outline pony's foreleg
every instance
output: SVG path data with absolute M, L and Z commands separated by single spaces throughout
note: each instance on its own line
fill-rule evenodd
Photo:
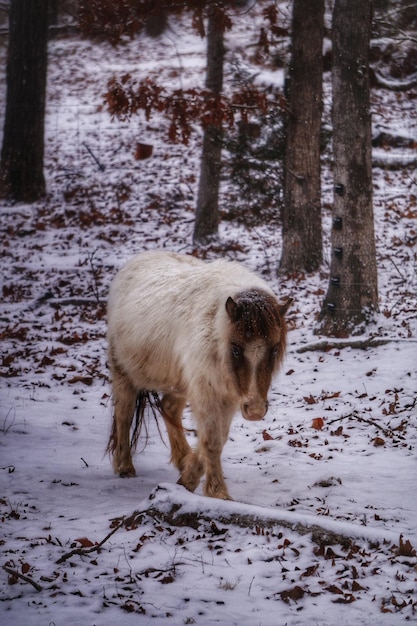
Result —
M 186 402 L 184 397 L 171 394 L 164 394 L 162 401 L 163 416 L 167 428 L 171 449 L 171 461 L 181 472 L 183 468 L 184 458 L 193 452 L 185 438 L 182 423 L 182 415 Z
M 201 454 L 205 459 L 206 475 L 203 490 L 204 495 L 222 499 L 231 500 L 224 478 L 221 462 L 221 455 L 226 440 L 230 425 L 231 418 L 227 427 L 227 433 L 223 432 L 224 428 L 224 424 L 209 424 L 207 429 L 202 438 L 201 443 Z
M 132 462 L 130 442 L 130 431 L 135 409 L 136 395 L 136 391 L 125 376 L 116 370 L 113 373 L 112 387 L 113 391 L 114 407 L 113 426 L 108 448 L 113 454 L 113 465 L 114 471 L 122 477 L 132 477 L 136 475 L 135 469 Z
M 198 423 L 199 445 L 195 455 L 206 474 L 203 490 L 204 495 L 217 498 L 231 500 L 223 475 L 221 460 L 221 454 L 229 432 L 231 422 L 234 412 L 234 408 L 222 406 L 220 410 L 218 409 L 203 416 L 200 414 L 197 418 Z

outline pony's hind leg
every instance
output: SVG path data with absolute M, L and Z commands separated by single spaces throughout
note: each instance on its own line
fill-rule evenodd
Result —
M 132 462 L 130 440 L 130 430 L 135 410 L 136 396 L 136 391 L 128 380 L 126 376 L 116 370 L 113 373 L 113 379 L 112 384 L 114 405 L 113 426 L 108 446 L 108 450 L 113 454 L 113 465 L 114 471 L 122 477 L 132 477 L 136 475 L 135 469 Z
M 182 422 L 182 415 L 186 402 L 185 397 L 172 394 L 164 394 L 162 401 L 162 414 L 167 428 L 171 449 L 171 462 L 182 472 L 185 459 L 192 451 L 185 437 Z

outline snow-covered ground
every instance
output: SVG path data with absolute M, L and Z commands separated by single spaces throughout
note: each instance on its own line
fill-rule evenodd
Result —
M 110 280 L 123 262 L 139 251 L 159 247 L 190 254 L 199 163 L 199 132 L 187 148 L 166 143 L 166 120 L 111 122 L 101 105 L 106 84 L 114 72 L 132 72 L 140 78 L 150 74 L 176 86 L 203 85 L 205 44 L 183 23 L 156 40 L 141 38 L 116 49 L 76 38 L 58 38 L 50 43 L 46 148 L 47 199 L 34 205 L 1 205 L 2 258 L 0 436 L 0 621 L 15 626 L 71 623 L 75 625 L 185 624 L 260 625 L 395 625 L 417 620 L 417 422 L 416 175 L 414 170 L 374 169 L 374 196 L 381 314 L 360 342 L 373 335 L 381 344 L 363 349 L 337 343 L 324 348 L 313 329 L 327 285 L 327 262 L 316 275 L 277 276 L 280 247 L 279 222 L 246 229 L 232 221 L 222 222 L 219 245 L 205 251 L 210 258 L 221 255 L 238 260 L 264 276 L 279 294 L 292 296 L 288 353 L 284 365 L 270 392 L 270 410 L 262 423 L 247 423 L 237 414 L 223 454 L 224 475 L 235 503 L 208 499 L 176 486 L 177 472 L 169 463 L 169 450 L 151 419 L 147 447 L 139 443 L 136 479 L 122 480 L 114 475 L 105 452 L 112 410 L 107 378 L 104 304 Z M 374 130 L 417 136 L 416 94 L 373 90 Z M 249 63 L 251 46 L 240 45 L 239 35 L 249 36 L 243 22 L 229 36 L 229 50 Z M 326 165 L 323 174 L 323 217 L 328 245 L 332 179 Z M 152 158 L 136 162 L 134 145 L 139 141 L 154 145 Z M 196 440 L 189 412 L 184 421 L 191 444 Z M 259 68 L 271 80 L 271 67 Z M 221 201 L 227 207 L 227 185 Z M 0 98 L 4 103 L 5 89 L 3 79 Z

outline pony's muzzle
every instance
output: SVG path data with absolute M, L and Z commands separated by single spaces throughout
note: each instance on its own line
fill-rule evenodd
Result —
M 246 420 L 251 421 L 258 421 L 262 419 L 265 415 L 267 411 L 268 407 L 268 402 L 261 400 L 256 401 L 249 399 L 242 403 L 241 408 L 242 415 Z

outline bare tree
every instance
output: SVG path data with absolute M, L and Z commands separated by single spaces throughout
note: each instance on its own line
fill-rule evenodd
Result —
M 333 15 L 333 67 L 332 71 L 333 101 L 334 204 L 333 211 L 332 249 L 329 287 L 322 309 L 320 332 L 329 335 L 342 336 L 359 331 L 378 308 L 377 276 L 372 193 L 371 138 L 371 120 L 369 98 L 369 61 L 368 57 L 371 27 L 371 0 L 336 0 Z
M 203 242 L 212 236 L 217 234 L 219 221 L 218 205 L 221 167 L 222 130 L 220 125 L 209 124 L 205 129 L 204 133 L 199 184 L 194 231 L 193 237 L 195 242 Z M 223 87 L 224 37 L 223 13 L 213 7 L 208 9 L 207 48 L 207 63 L 206 86 L 214 96 L 220 95 Z
M 322 260 L 322 238 L 320 176 L 320 133 L 322 109 L 322 53 L 324 22 L 324 0 L 294 0 L 292 22 L 292 50 L 289 70 L 287 94 L 289 109 L 286 132 L 285 170 L 284 175 L 283 240 L 280 270 L 289 272 L 305 270 L 310 271 L 318 269 Z
M 48 0 L 12 0 L 10 7 L 10 21 L 7 66 L 7 98 L 3 142 L 1 156 L 0 195 L 18 201 L 33 202 L 45 194 L 45 181 L 43 171 L 44 143 L 44 121 L 47 63 L 48 17 Z

